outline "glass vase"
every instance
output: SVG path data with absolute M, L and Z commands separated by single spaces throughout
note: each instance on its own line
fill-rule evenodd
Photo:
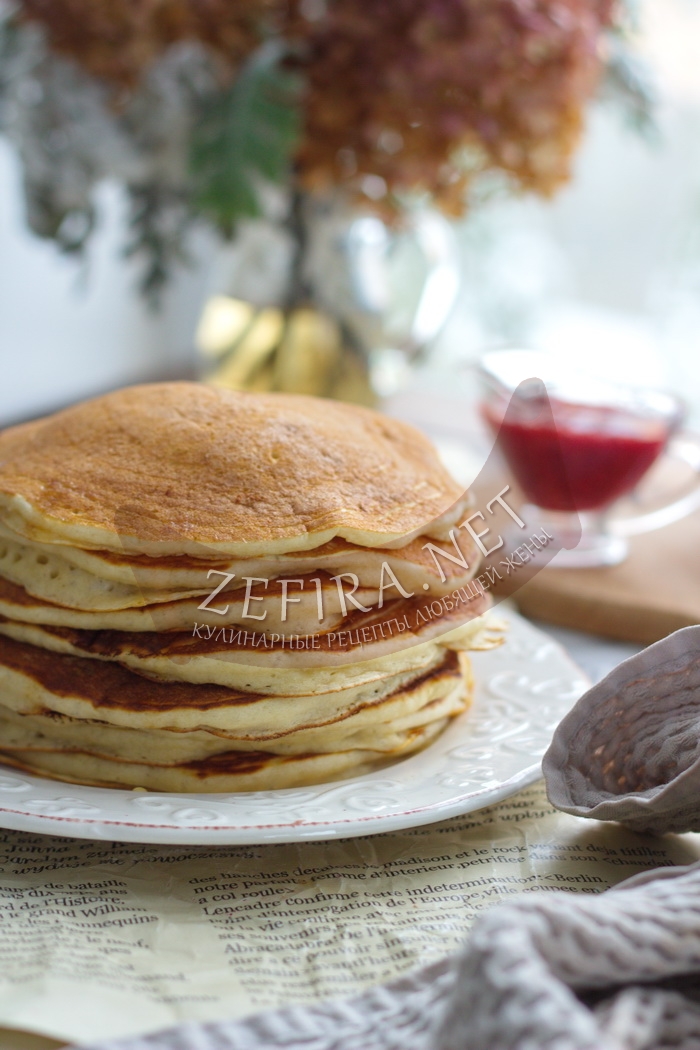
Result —
M 196 335 L 204 379 L 235 389 L 294 392 L 370 404 L 400 388 L 414 363 L 421 359 L 446 321 L 459 289 L 458 255 L 452 227 L 441 215 L 422 207 L 405 210 L 390 223 L 341 196 L 319 197 L 297 192 L 279 217 L 242 224 L 232 247 L 223 253 L 216 280 L 216 292 L 207 301 Z

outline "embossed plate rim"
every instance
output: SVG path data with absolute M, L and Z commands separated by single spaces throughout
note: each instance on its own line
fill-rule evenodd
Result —
M 427 750 L 383 769 L 357 778 L 295 789 L 222 795 L 145 793 L 73 785 L 24 774 L 0 764 L 0 828 L 81 838 L 173 845 L 236 845 L 345 838 L 406 829 L 477 811 L 511 795 L 541 777 L 540 761 L 556 725 L 590 682 L 558 643 L 509 609 L 505 618 L 510 622 L 503 647 L 472 655 L 476 682 L 473 709 L 457 719 Z M 500 763 L 508 772 L 499 774 L 486 763 Z M 498 711 L 504 712 L 505 721 L 498 723 Z

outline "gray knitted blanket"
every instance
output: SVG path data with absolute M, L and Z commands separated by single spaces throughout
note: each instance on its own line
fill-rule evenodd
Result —
M 496 906 L 477 922 L 461 953 L 351 1000 L 269 1012 L 240 1022 L 184 1025 L 156 1035 L 98 1044 L 93 1050 L 346 1050 L 653 1050 L 698 1050 L 700 1046 L 700 866 L 665 868 L 637 876 L 598 896 L 577 896 L 563 892 L 532 893 L 517 901 Z M 561 810 L 654 833 L 700 830 L 700 626 L 680 631 L 625 662 L 585 694 L 559 726 L 543 764 L 550 801 Z

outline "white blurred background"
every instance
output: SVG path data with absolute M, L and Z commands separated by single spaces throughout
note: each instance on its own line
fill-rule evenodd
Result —
M 528 199 L 494 202 L 475 213 L 460 226 L 465 282 L 456 309 L 417 382 L 469 398 L 473 386 L 466 364 L 486 348 L 506 344 L 526 344 L 577 356 L 614 376 L 671 387 L 687 397 L 695 426 L 700 422 L 700 0 L 640 0 L 638 48 L 647 61 L 658 98 L 655 136 L 643 137 L 624 125 L 618 109 L 599 103 L 590 114 L 585 141 L 577 157 L 573 182 L 551 203 Z M 124 383 L 187 372 L 192 362 L 192 336 L 216 251 L 205 236 L 194 250 L 199 265 L 176 280 L 160 315 L 151 313 L 135 292 L 136 268 L 120 256 L 124 240 L 122 203 L 117 187 L 104 185 L 100 198 L 101 225 L 84 263 L 78 264 L 27 233 L 23 223 L 18 166 L 9 147 L 0 141 L 0 425 Z

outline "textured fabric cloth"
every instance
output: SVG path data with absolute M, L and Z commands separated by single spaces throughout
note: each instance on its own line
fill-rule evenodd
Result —
M 383 1050 L 672 1050 L 698 1050 L 700 1041 L 700 969 L 700 864 L 640 875 L 599 896 L 574 896 L 561 891 L 531 894 L 517 902 L 498 905 L 478 921 L 462 953 L 349 1001 L 265 1013 L 240 1022 L 186 1025 L 146 1037 L 98 1044 L 100 1050 Z
M 479 919 L 461 953 L 349 1001 L 269 1012 L 239 1022 L 185 1025 L 146 1037 L 101 1043 L 91 1050 L 454 1050 L 698 1050 L 700 1046 L 700 863 L 684 868 L 665 868 L 639 875 L 598 896 L 580 896 L 562 892 L 538 892 L 495 907 Z M 700 627 L 684 629 L 623 663 L 584 696 L 558 728 L 543 765 L 552 804 L 577 815 L 620 821 L 638 830 L 700 830 Z
M 583 695 L 558 727 L 542 763 L 549 799 L 555 807 L 578 816 L 617 821 L 636 831 L 667 832 L 700 831 L 700 625 L 680 630 L 625 661 Z

